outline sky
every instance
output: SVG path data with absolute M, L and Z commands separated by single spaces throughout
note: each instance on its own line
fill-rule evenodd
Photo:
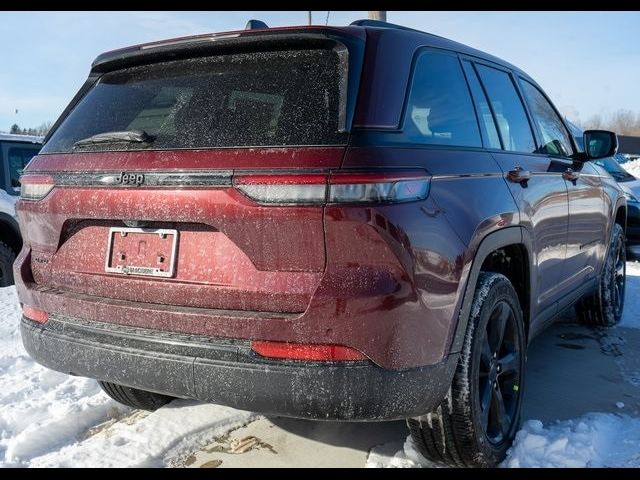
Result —
M 596 113 L 605 116 L 620 109 L 640 112 L 640 41 L 638 37 L 640 12 L 390 12 L 386 15 L 389 21 L 450 38 L 499 57 L 523 69 L 540 84 L 563 114 L 573 121 L 583 122 Z M 134 44 L 186 35 L 242 29 L 250 18 L 264 20 L 270 27 L 307 24 L 307 12 L 271 12 L 233 11 L 215 12 L 5 12 L 0 12 L 0 131 L 8 131 L 13 123 L 29 128 L 57 118 L 87 77 L 92 60 L 102 52 Z M 331 11 L 328 19 L 329 25 L 345 25 L 368 14 L 364 11 Z M 313 13 L 313 24 L 325 24 L 328 11 L 317 11 Z

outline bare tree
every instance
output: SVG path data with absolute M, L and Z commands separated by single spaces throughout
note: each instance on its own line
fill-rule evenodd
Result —
M 585 121 L 582 126 L 585 130 L 590 129 L 602 129 L 604 124 L 603 120 L 600 114 L 595 114 Z
M 636 116 L 631 110 L 621 109 L 613 113 L 609 122 L 609 129 L 610 129 L 622 135 L 632 135 L 633 133 Z
M 18 126 L 20 125 L 15 124 L 11 126 L 10 133 L 14 134 L 33 135 L 42 136 L 46 135 L 52 126 L 52 121 L 47 121 L 34 128 L 22 128 Z
M 52 122 L 50 121 L 46 121 L 48 122 L 43 122 L 42 124 L 35 128 L 36 134 L 37 135 L 44 136 L 48 133 L 52 126 Z
M 613 131 L 620 135 L 640 136 L 640 113 L 634 114 L 633 111 L 626 109 L 620 109 L 605 118 L 598 114 L 593 115 L 582 124 L 583 129 L 603 129 Z

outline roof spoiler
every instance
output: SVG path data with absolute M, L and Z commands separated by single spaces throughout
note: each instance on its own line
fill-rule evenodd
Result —
M 415 29 L 404 26 L 391 23 L 384 21 L 368 19 L 362 19 L 352 22 L 350 25 L 366 27 L 370 27 L 387 28 L 403 30 L 411 31 L 415 32 L 426 33 Z
M 259 20 L 253 19 L 252 19 L 247 22 L 245 29 L 246 30 L 269 29 L 268 25 L 264 22 Z

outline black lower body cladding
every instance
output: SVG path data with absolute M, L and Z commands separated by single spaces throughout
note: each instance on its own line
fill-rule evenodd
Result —
M 249 342 L 205 337 L 198 337 L 112 325 L 54 316 L 44 326 L 24 318 L 21 327 L 23 342 L 29 354 L 41 364 L 61 372 L 88 377 L 181 398 L 190 398 L 266 414 L 312 419 L 361 421 L 402 419 L 428 412 L 442 400 L 449 388 L 457 360 L 457 354 L 436 365 L 401 371 L 383 369 L 370 362 L 343 364 L 315 362 L 274 361 L 261 358 L 251 351 Z

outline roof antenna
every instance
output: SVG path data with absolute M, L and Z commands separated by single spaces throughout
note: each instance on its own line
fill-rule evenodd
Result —
M 267 29 L 269 29 L 268 25 L 264 22 L 259 20 L 253 19 L 252 19 L 248 21 L 246 25 L 245 30 Z

